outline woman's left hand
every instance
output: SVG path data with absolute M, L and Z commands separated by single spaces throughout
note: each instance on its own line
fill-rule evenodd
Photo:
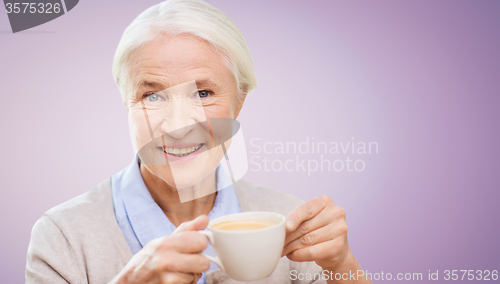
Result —
M 329 196 L 321 196 L 308 201 L 300 205 L 288 215 L 286 222 L 286 228 L 287 232 L 282 256 L 286 255 L 291 261 L 314 261 L 324 269 L 332 270 L 341 266 L 353 257 L 352 256 L 347 239 L 347 233 L 348 229 L 345 218 L 345 211 L 341 206 L 336 206 Z

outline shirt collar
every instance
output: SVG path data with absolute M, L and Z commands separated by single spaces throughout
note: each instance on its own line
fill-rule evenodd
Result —
M 166 235 L 170 235 L 174 232 L 176 228 L 170 221 L 152 197 L 143 180 L 140 171 L 138 162 L 134 161 L 125 171 L 121 183 L 123 201 L 127 215 L 134 232 L 142 247 L 143 247 L 152 240 Z M 236 213 L 241 211 L 239 202 L 237 198 L 236 193 L 230 179 L 225 173 L 221 166 L 216 169 L 217 185 L 217 195 L 213 207 L 208 216 L 210 220 L 227 214 Z

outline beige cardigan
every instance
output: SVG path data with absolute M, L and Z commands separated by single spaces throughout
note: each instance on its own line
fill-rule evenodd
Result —
M 44 214 L 36 223 L 33 228 L 27 256 L 26 275 L 26 283 L 66 283 L 79 284 L 88 283 L 92 284 L 107 283 L 113 279 L 133 256 L 119 227 L 115 217 L 109 178 L 92 190 L 51 209 Z M 299 198 L 245 181 L 238 181 L 234 186 L 243 212 L 250 211 L 272 211 L 286 215 L 302 202 Z M 320 273 L 322 269 L 313 262 L 292 262 L 283 256 L 272 275 L 265 279 L 253 282 L 238 282 L 228 277 L 226 273 L 220 270 L 211 271 L 206 274 L 206 283 L 264 283 L 269 284 L 292 283 L 325 283 L 324 279 L 314 281 L 308 280 L 291 280 L 291 271 L 295 270 L 294 274 L 301 273 Z

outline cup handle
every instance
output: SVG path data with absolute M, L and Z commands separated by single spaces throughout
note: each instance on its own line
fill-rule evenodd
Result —
M 201 254 L 204 256 L 210 261 L 211 261 L 216 264 L 221 268 L 221 270 L 225 271 L 224 267 L 222 264 L 222 263 L 219 258 L 210 256 L 211 255 Z M 205 236 L 206 236 L 209 242 L 213 247 L 214 243 L 214 240 L 212 232 L 204 230 L 201 230 L 197 232 Z

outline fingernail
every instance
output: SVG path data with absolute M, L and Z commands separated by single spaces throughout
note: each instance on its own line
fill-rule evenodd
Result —
M 295 223 L 292 219 L 288 219 L 286 224 L 287 228 L 292 229 L 294 228 L 295 224 Z

